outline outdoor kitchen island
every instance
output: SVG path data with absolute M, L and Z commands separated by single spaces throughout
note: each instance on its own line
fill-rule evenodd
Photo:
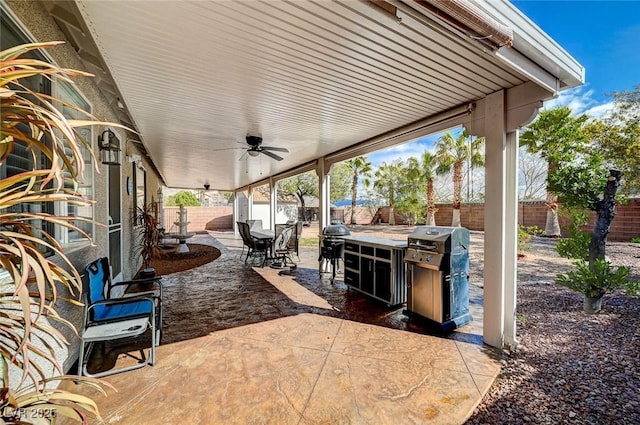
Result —
M 406 302 L 407 294 L 405 279 L 405 269 L 404 259 L 407 247 L 407 241 L 363 236 L 342 236 L 345 242 L 344 249 L 344 281 L 348 286 L 385 303 L 390 306 L 398 305 Z

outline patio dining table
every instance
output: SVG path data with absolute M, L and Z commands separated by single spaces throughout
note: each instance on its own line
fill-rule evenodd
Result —
M 268 246 L 268 251 L 264 259 L 262 266 L 264 267 L 268 260 L 272 258 L 273 243 L 275 236 L 275 232 L 271 230 L 267 229 L 263 229 L 259 230 L 253 230 L 250 232 L 251 236 L 261 241 L 264 241 Z
M 275 235 L 275 234 L 272 230 L 266 229 L 262 229 L 260 230 L 252 230 L 250 233 L 254 238 L 262 240 L 270 240 L 274 239 Z

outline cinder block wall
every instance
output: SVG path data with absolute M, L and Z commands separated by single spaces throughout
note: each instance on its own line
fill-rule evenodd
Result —
M 636 237 L 640 237 L 640 199 L 633 199 L 626 204 L 618 207 L 616 210 L 616 216 L 612 224 L 609 240 L 620 241 L 628 241 L 632 238 Z M 593 230 L 593 224 L 595 221 L 595 213 L 592 213 L 592 219 L 588 230 Z
M 218 207 L 187 207 L 188 231 L 193 232 L 208 230 L 229 230 L 233 228 L 233 212 L 231 206 L 220 206 Z M 640 236 L 640 199 L 632 199 L 627 204 L 618 206 L 616 215 L 610 231 L 609 240 L 614 241 L 628 241 L 632 238 Z M 519 206 L 518 217 L 519 224 L 526 226 L 536 226 L 544 230 L 546 222 L 546 208 L 544 200 L 534 202 L 521 202 Z M 461 210 L 461 221 L 463 226 L 471 230 L 484 231 L 484 204 L 475 204 L 463 204 Z M 451 225 L 452 215 L 452 204 L 438 204 L 435 219 L 437 225 L 447 226 Z M 173 223 L 178 221 L 179 207 L 164 207 L 164 218 L 165 228 L 170 232 L 177 232 L 179 227 Z M 358 224 L 369 224 L 371 219 L 364 209 L 358 208 Z M 381 208 L 383 223 L 388 223 L 389 208 Z M 565 236 L 568 225 L 568 220 L 561 216 L 560 224 Z M 595 222 L 595 213 L 591 213 L 591 221 L 585 230 L 592 230 Z M 396 224 L 403 224 L 401 216 L 396 213 Z M 349 223 L 350 217 L 350 211 L 346 211 L 345 218 Z
M 206 230 L 229 230 L 233 229 L 233 206 L 215 206 L 213 207 L 186 207 L 187 210 L 188 232 L 194 232 Z M 178 232 L 178 225 L 174 223 L 179 220 L 179 207 L 164 207 L 164 227 L 167 232 Z
M 609 236 L 610 241 L 628 241 L 632 238 L 640 236 L 640 199 L 630 199 L 627 204 L 616 206 L 616 216 L 612 224 Z M 526 226 L 536 226 L 544 230 L 546 223 L 546 206 L 544 200 L 534 202 L 523 202 L 519 203 L 518 220 L 519 224 Z M 463 204 L 461 210 L 461 221 L 463 226 L 473 230 L 484 231 L 484 204 Z M 435 206 L 438 210 L 435 216 L 436 224 L 447 226 L 451 224 L 452 216 L 452 204 L 439 204 Z M 560 223 L 563 235 L 566 235 L 569 221 L 561 215 Z M 596 213 L 591 213 L 591 221 L 584 229 L 590 232 L 593 228 L 596 217 Z

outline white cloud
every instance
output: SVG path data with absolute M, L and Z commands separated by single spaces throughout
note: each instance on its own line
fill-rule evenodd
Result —
M 410 157 L 420 158 L 424 151 L 429 151 L 433 152 L 433 147 L 435 143 L 444 133 L 444 132 L 429 135 L 404 144 L 395 146 L 375 152 L 371 154 L 367 155 L 368 160 L 377 168 L 383 161 L 389 163 L 398 160 L 406 161 Z M 455 138 L 462 130 L 462 128 L 455 128 L 450 131 Z
M 422 141 L 416 141 L 385 149 L 368 155 L 368 158 L 374 166 L 378 166 L 383 162 L 389 163 L 398 160 L 404 161 L 411 157 L 420 157 L 425 150 L 429 150 L 430 146 Z
M 614 108 L 615 102 L 612 101 L 610 102 L 595 106 L 584 112 L 593 117 L 597 118 L 601 118 L 610 113 Z
M 587 114 L 597 118 L 600 118 L 611 110 L 613 106 L 613 102 L 602 103 L 598 100 L 594 98 L 595 91 L 583 86 L 561 92 L 558 97 L 544 103 L 544 109 L 551 109 L 560 106 L 568 106 L 575 115 Z

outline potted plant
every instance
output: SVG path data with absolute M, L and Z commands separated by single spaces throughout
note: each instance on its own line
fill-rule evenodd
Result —
M 159 235 L 158 222 L 156 218 L 155 202 L 150 204 L 140 205 L 136 207 L 135 221 L 138 231 L 138 239 L 137 248 L 134 252 L 142 258 L 142 268 L 139 274 L 139 278 L 147 278 L 155 276 L 155 269 L 151 267 L 151 260 L 159 256 Z
M 51 411 L 87 423 L 87 414 L 99 417 L 97 407 L 91 398 L 60 389 L 57 384 L 63 380 L 88 383 L 103 392 L 100 381 L 86 377 L 62 376 L 63 371 L 55 350 L 56 346 L 68 343 L 59 331 L 52 327 L 47 321 L 55 321 L 76 331 L 72 324 L 58 314 L 57 309 L 63 300 L 80 305 L 79 297 L 82 289 L 81 278 L 54 237 L 46 232 L 49 224 L 67 227 L 91 239 L 77 224 L 79 218 L 29 211 L 25 204 L 62 202 L 85 206 L 91 202 L 80 194 L 66 188 L 65 181 L 77 182 L 83 173 L 85 164 L 80 146 L 88 144 L 76 130 L 79 126 L 107 124 L 122 127 L 117 124 L 100 122 L 80 109 L 75 109 L 87 116 L 86 120 L 69 120 L 54 106 L 59 100 L 32 90 L 21 82 L 30 77 L 58 78 L 70 82 L 70 77 L 90 74 L 58 67 L 40 60 L 25 57 L 33 50 L 51 48 L 61 42 L 24 44 L 0 52 L 0 108 L 2 120 L 0 135 L 0 163 L 4 163 L 19 143 L 34 154 L 33 169 L 0 179 L 0 267 L 3 277 L 0 287 L 0 381 L 0 423 L 29 423 L 25 413 L 32 409 Z M 36 160 L 36 152 L 49 158 L 45 165 Z M 68 298 L 59 295 L 63 289 L 71 294 Z M 51 378 L 49 368 L 59 375 Z M 43 256 L 45 250 L 54 256 Z

